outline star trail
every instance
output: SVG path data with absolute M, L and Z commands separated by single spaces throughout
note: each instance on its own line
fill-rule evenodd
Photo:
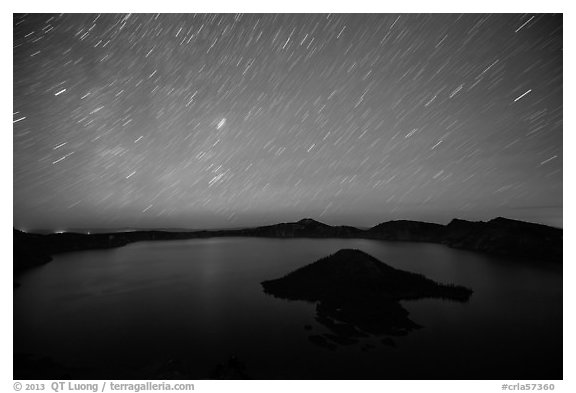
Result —
M 52 14 L 13 15 L 14 77 L 13 114 L 14 226 L 45 229 L 152 227 L 197 228 L 232 227 L 313 218 L 329 223 L 369 226 L 391 219 L 412 219 L 445 223 L 455 217 L 482 221 L 500 216 L 562 226 L 562 142 L 563 118 L 562 15 L 505 14 Z

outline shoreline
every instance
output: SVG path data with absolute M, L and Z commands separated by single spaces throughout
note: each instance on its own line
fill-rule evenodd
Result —
M 455 219 L 446 225 L 404 220 L 386 222 L 367 229 L 361 229 L 350 226 L 331 226 L 312 219 L 305 219 L 295 222 L 240 229 L 189 231 L 185 232 L 153 231 L 139 231 L 91 234 L 68 232 L 52 234 L 36 234 L 23 232 L 14 228 L 13 233 L 14 255 L 13 253 L 14 273 L 50 262 L 53 255 L 68 252 L 122 247 L 133 242 L 199 239 L 221 237 L 294 238 L 306 238 L 359 239 L 408 242 L 420 242 L 440 244 L 448 247 L 502 257 L 521 258 L 538 263 L 562 264 L 563 229 L 508 219 L 500 217 L 486 222 L 480 221 L 475 222 Z

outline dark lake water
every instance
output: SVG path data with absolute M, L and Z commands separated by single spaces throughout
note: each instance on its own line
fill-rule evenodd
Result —
M 562 379 L 562 271 L 453 249 L 434 244 L 332 239 L 287 239 L 215 238 L 182 241 L 134 243 L 122 248 L 57 255 L 50 264 L 28 271 L 18 279 L 22 286 L 14 291 L 14 352 L 48 356 L 59 364 L 82 370 L 92 370 L 90 376 L 102 378 L 142 377 L 142 371 L 152 373 L 173 361 L 185 366 L 191 378 L 209 378 L 217 365 L 235 357 L 242 361 L 249 377 L 260 379 Z M 343 248 L 358 248 L 396 268 L 416 272 L 440 282 L 464 285 L 474 290 L 471 300 L 465 304 L 433 299 L 402 302 L 412 320 L 423 327 L 404 336 L 393 337 L 396 347 L 382 344 L 381 338 L 367 337 L 357 344 L 330 350 L 316 346 L 307 337 L 328 331 L 315 320 L 315 304 L 277 299 L 263 293 L 259 282 L 277 277 Z

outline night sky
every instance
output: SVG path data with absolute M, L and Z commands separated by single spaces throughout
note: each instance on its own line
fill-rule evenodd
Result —
M 236 227 L 312 218 L 331 224 L 370 226 L 392 219 L 410 219 L 446 223 L 455 217 L 480 221 L 500 216 L 562 226 L 563 34 L 562 15 L 320 14 L 182 14 L 65 15 L 15 15 L 13 30 L 14 79 L 13 110 L 14 226 L 24 229 L 113 228 L 141 227 L 196 228 Z

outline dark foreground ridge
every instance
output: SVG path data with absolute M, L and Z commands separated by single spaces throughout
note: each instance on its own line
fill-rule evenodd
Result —
M 292 272 L 281 278 L 262 282 L 265 293 L 284 299 L 317 302 L 317 320 L 329 329 L 333 334 L 309 336 L 312 342 L 329 349 L 339 344 L 343 345 L 356 343 L 360 337 L 375 335 L 404 335 L 419 326 L 408 318 L 408 312 L 399 304 L 399 300 L 411 300 L 425 298 L 439 298 L 467 302 L 473 291 L 461 286 L 439 284 L 421 275 L 396 269 L 359 250 L 343 249 L 336 253 Z
M 13 233 L 14 251 L 14 272 L 49 262 L 52 255 L 65 252 L 118 247 L 137 241 L 176 240 L 200 238 L 238 236 L 243 237 L 304 238 L 362 238 L 379 240 L 440 243 L 451 247 L 502 256 L 549 262 L 562 262 L 562 229 L 498 217 L 487 222 L 476 222 L 454 219 L 447 225 L 403 220 L 386 222 L 365 230 L 349 226 L 331 226 L 309 218 L 291 223 L 283 223 L 246 229 L 182 232 L 158 231 L 141 231 L 95 234 L 67 233 L 42 235 L 38 234 L 30 234 L 14 229 Z

